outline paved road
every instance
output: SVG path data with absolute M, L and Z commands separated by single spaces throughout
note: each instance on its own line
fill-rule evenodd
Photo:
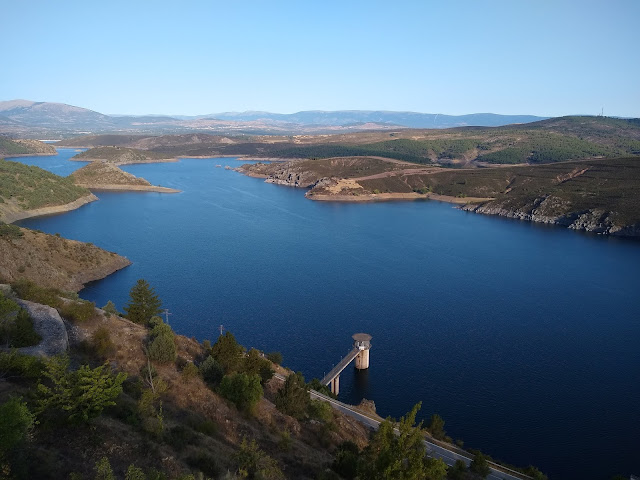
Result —
M 377 419 L 364 413 L 354 409 L 352 405 L 346 404 L 311 389 L 310 394 L 311 398 L 327 402 L 334 408 L 347 415 L 351 416 L 370 428 L 376 430 L 379 426 L 381 422 Z M 441 458 L 447 465 L 451 466 L 459 459 L 464 461 L 467 466 L 471 463 L 471 458 L 433 442 L 425 437 L 424 441 L 428 455 L 435 458 Z M 513 470 L 511 473 L 501 470 L 505 467 L 490 464 L 491 472 L 486 478 L 492 480 L 520 480 L 531 478 Z M 284 381 L 285 377 L 279 374 L 273 375 L 280 380 Z

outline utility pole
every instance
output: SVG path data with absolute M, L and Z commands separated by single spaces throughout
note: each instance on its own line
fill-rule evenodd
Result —
M 167 325 L 169 325 L 169 315 L 171 315 L 171 314 L 168 309 L 164 309 L 165 320 L 166 320 Z

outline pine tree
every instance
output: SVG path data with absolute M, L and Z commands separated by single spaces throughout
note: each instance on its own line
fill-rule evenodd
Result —
M 143 279 L 139 279 L 136 284 L 130 291 L 130 302 L 125 306 L 124 310 L 128 319 L 136 323 L 146 325 L 152 317 L 160 314 L 162 302 L 155 293 L 154 289 L 150 287 L 149 283 Z

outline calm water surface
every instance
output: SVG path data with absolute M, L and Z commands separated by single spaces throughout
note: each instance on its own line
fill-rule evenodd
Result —
M 240 164 L 234 159 L 189 159 L 174 163 L 129 166 L 124 169 L 158 184 L 183 190 L 180 194 L 134 193 L 96 193 L 101 200 L 66 214 L 22 221 L 21 225 L 93 243 L 128 257 L 134 265 L 86 288 L 80 294 L 102 306 L 111 298 L 121 309 L 135 280 L 143 277 L 151 283 L 171 311 L 170 324 L 181 334 L 215 340 L 220 323 L 233 332 L 243 345 L 283 353 L 286 365 L 309 377 L 322 377 L 350 348 L 352 333 L 363 331 L 373 335 L 370 370 L 356 373 L 349 367 L 341 377 L 341 400 L 356 404 L 364 397 L 375 401 L 379 414 L 399 417 L 421 400 L 423 417 L 435 412 L 444 417 L 448 434 L 505 461 L 518 465 L 535 464 L 553 478 L 606 479 L 617 473 L 640 473 L 640 243 L 582 234 L 560 229 L 461 212 L 446 204 L 428 201 L 366 204 L 338 204 L 307 201 L 302 190 L 275 186 L 215 166 Z M 73 154 L 63 150 L 60 156 L 19 159 L 65 175 L 81 165 L 64 160 Z

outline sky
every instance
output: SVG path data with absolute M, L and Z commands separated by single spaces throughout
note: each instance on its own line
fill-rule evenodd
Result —
M 68 103 L 105 113 L 194 115 L 233 111 L 257 110 L 286 113 L 308 110 L 393 110 L 457 115 L 471 113 L 529 114 L 547 116 L 594 114 L 640 117 L 640 0 L 500 0 L 384 1 L 328 0 L 128 1 L 0 0 L 3 23 L 0 50 L 3 67 L 0 77 L 0 100 L 22 99 Z

